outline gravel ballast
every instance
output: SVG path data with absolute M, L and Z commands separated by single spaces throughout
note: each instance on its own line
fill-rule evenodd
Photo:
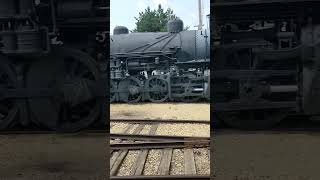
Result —
M 193 124 L 189 123 L 191 124 L 160 124 L 158 128 L 156 133 L 157 135 L 184 136 L 193 136 L 210 137 L 210 125 L 206 124 Z
M 123 162 L 124 163 L 122 163 L 117 175 L 120 176 L 128 176 L 132 174 L 131 170 L 133 165 L 137 159 L 139 152 L 140 151 L 129 151 Z
M 202 175 L 209 174 L 210 174 L 210 163 L 209 154 L 210 152 L 208 148 L 200 148 L 198 149 L 194 149 L 194 155 L 196 166 L 197 175 L 198 174 Z
M 183 149 L 174 149 L 173 151 L 171 163 L 170 174 L 173 175 L 183 175 L 184 173 L 184 156 Z
M 161 150 L 150 150 L 147 157 L 145 167 L 143 171 L 143 175 L 158 175 L 158 168 L 160 163 L 161 157 Z

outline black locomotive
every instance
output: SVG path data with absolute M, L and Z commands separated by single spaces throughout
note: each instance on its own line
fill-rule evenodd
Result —
M 129 33 L 127 27 L 119 26 L 114 29 L 114 34 L 110 38 L 110 102 L 125 102 L 134 103 L 142 101 L 160 102 L 169 101 L 193 102 L 202 99 L 209 99 L 210 95 L 209 85 L 210 68 L 210 53 L 209 32 L 197 30 L 183 31 L 183 22 L 179 19 L 175 19 L 168 22 L 168 32 L 151 32 Z
M 107 51 L 106 50 L 109 39 L 107 36 L 108 24 L 109 1 L 102 0 L 0 0 L 0 131 L 13 127 L 38 127 L 61 131 L 76 131 L 97 123 L 105 124 L 101 114 L 105 112 L 104 106 L 105 92 L 107 79 L 105 77 Z
M 320 56 L 319 52 L 320 42 L 320 1 L 313 0 L 216 0 L 211 5 L 212 12 L 211 17 L 212 31 L 212 51 L 214 55 L 213 70 L 213 80 L 212 92 L 216 121 L 222 120 L 233 127 L 242 128 L 268 128 L 279 122 L 290 113 L 309 115 L 315 119 L 319 119 L 320 111 Z

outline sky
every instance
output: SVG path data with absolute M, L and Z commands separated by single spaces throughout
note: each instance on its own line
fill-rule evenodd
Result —
M 156 9 L 160 3 L 163 9 L 171 8 L 176 15 L 184 22 L 184 26 L 190 26 L 190 30 L 197 29 L 196 25 L 198 25 L 198 0 L 111 0 L 110 11 L 110 33 L 112 34 L 114 27 L 119 26 L 126 26 L 129 30 L 133 30 L 136 27 L 135 24 L 136 21 L 134 17 L 138 17 L 140 12 L 145 10 L 148 6 L 152 9 Z M 205 29 L 209 26 L 207 25 L 208 21 L 206 15 L 210 14 L 210 0 L 202 0 L 203 8 L 203 19 L 204 27 Z

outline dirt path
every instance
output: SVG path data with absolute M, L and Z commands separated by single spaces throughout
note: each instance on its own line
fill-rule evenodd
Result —
M 211 148 L 212 153 L 211 160 L 214 165 L 210 167 L 216 172 L 216 176 L 215 180 L 318 180 L 320 176 L 319 167 L 320 158 L 319 154 L 320 150 L 320 133 L 306 134 L 264 134 L 238 135 L 240 134 L 224 135 L 218 135 L 211 139 L 214 148 Z M 214 135 L 210 134 L 212 138 Z
M 69 180 L 73 179 L 88 180 L 90 179 L 105 180 L 106 176 L 106 164 L 107 158 L 105 153 L 109 151 L 106 148 L 107 144 L 105 135 L 38 135 L 0 135 L 0 179 L 7 180 L 34 180 L 46 179 L 51 180 Z

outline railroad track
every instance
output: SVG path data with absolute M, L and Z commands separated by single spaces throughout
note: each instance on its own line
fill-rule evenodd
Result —
M 152 176 L 144 177 L 142 178 L 162 178 L 167 177 L 175 179 L 178 176 L 169 177 L 173 175 L 171 175 L 171 169 L 175 168 L 172 160 L 174 155 L 173 155 L 175 150 L 180 150 L 180 152 L 183 152 L 183 160 L 180 162 L 183 163 L 184 169 L 181 176 L 190 175 L 194 178 L 197 177 L 201 177 L 197 173 L 197 161 L 195 157 L 199 155 L 197 150 L 205 150 L 208 155 L 209 151 L 210 141 L 187 141 L 177 142 L 167 141 L 169 142 L 161 141 L 157 142 L 140 142 L 119 143 L 111 144 L 110 175 L 115 176 L 120 174 L 124 172 L 129 172 L 125 178 L 129 178 L 130 176 L 134 179 L 137 178 L 139 179 L 143 177 L 135 177 L 144 175 L 144 169 L 151 164 L 147 161 L 151 159 L 151 151 L 158 150 L 161 155 L 157 158 L 159 162 L 157 165 L 156 176 Z M 128 167 L 128 165 L 125 165 L 126 161 L 132 157 L 131 150 L 134 150 L 135 155 L 133 159 L 134 163 Z M 125 167 L 125 170 L 120 170 L 122 166 Z M 118 177 L 112 177 L 116 179 L 120 177 Z M 209 162 L 209 155 L 207 159 Z
M 195 123 L 210 124 L 209 120 L 180 120 L 168 119 L 164 120 L 126 119 L 110 119 L 111 123 L 127 123 L 129 124 L 122 133 L 111 133 L 109 138 L 113 141 L 110 145 L 111 149 L 110 154 L 110 173 L 111 179 L 163 179 L 189 179 L 191 180 L 210 179 L 209 172 L 204 175 L 199 172 L 198 167 L 200 162 L 199 159 L 205 157 L 209 168 L 209 157 L 210 137 L 177 136 L 157 135 L 156 134 L 157 129 L 160 124 L 173 123 L 183 124 L 188 123 Z M 181 156 L 180 165 L 182 164 L 183 168 L 180 167 L 179 175 L 175 174 L 173 170 L 177 162 L 174 162 L 178 151 L 180 156 Z M 148 134 L 140 134 L 146 124 L 151 124 L 151 127 Z M 149 174 L 146 170 L 154 161 L 155 157 L 158 164 L 153 164 L 153 173 Z M 132 129 L 134 124 L 139 124 L 130 135 L 128 132 Z M 156 150 L 158 153 L 158 157 L 153 156 Z M 127 165 L 130 161 L 134 163 Z
M 110 119 L 110 122 L 115 123 L 128 123 L 151 124 L 155 124 L 166 123 L 164 124 L 172 123 L 176 123 L 180 124 L 185 123 L 195 123 L 206 124 L 210 124 L 210 120 L 186 120 L 168 119 Z
M 137 124 L 139 125 L 137 128 L 137 132 L 132 134 L 137 134 L 138 131 L 143 129 L 146 125 L 150 125 L 152 126 L 151 129 L 152 131 L 156 132 L 157 129 L 159 125 L 164 124 L 199 124 L 210 125 L 210 120 L 186 120 L 168 119 L 110 119 L 110 129 L 112 129 L 116 123 L 121 123 L 128 124 L 128 126 L 126 128 L 125 132 L 128 132 L 132 126 Z
M 111 132 L 110 137 L 110 139 L 130 140 L 151 141 L 174 141 L 172 142 L 179 141 L 193 141 L 210 140 L 210 137 L 202 137 L 184 136 L 176 136 L 158 135 L 149 135 L 131 134 L 112 134 Z
M 111 176 L 110 179 L 113 180 L 210 180 L 210 176 L 206 175 L 167 175 L 165 176 Z
M 170 141 L 150 142 L 146 142 L 120 143 L 114 143 L 110 144 L 110 149 L 114 151 L 115 150 L 120 150 L 127 149 L 125 150 L 148 149 L 152 149 L 171 148 L 192 148 L 199 147 L 197 148 L 205 147 L 209 147 L 210 145 L 210 140 L 203 140 L 201 141 L 175 141 L 177 142 Z

